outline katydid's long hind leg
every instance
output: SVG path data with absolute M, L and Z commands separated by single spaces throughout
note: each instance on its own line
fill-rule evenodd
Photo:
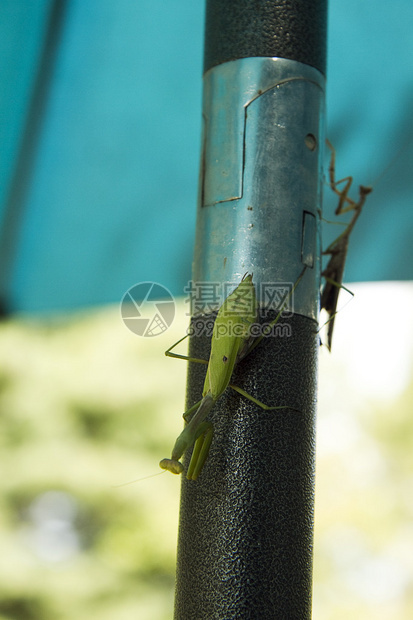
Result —
M 196 480 L 200 473 L 208 456 L 213 436 L 213 427 L 212 423 L 205 421 L 198 428 L 199 435 L 195 443 L 190 462 L 186 476 L 188 480 Z
M 176 442 L 170 459 L 165 458 L 161 460 L 159 464 L 161 468 L 171 472 L 171 473 L 178 474 L 182 473 L 184 469 L 182 464 L 180 463 L 179 459 L 182 455 L 186 449 L 186 447 L 182 447 L 179 443 L 182 436 L 182 432 L 181 434 Z M 191 408 L 184 412 L 183 417 L 187 426 L 189 422 L 187 418 L 195 413 L 199 407 L 203 399 L 194 404 Z
M 299 412 L 301 411 L 297 409 L 288 405 L 278 406 L 271 406 L 267 405 L 251 395 L 241 388 L 230 383 L 229 386 L 241 395 L 245 397 L 258 406 L 265 410 L 289 409 L 291 409 L 295 411 Z
M 194 445 L 194 448 L 187 474 L 188 479 L 196 480 L 204 464 L 209 452 L 213 434 L 213 428 L 210 422 L 205 421 L 201 423 L 186 436 L 186 433 L 191 430 L 187 426 L 178 438 L 176 442 L 170 459 L 162 459 L 159 464 L 161 468 L 175 474 L 179 474 L 183 472 L 184 468 L 182 464 L 179 460 L 183 455 L 187 449 Z
M 159 464 L 161 468 L 176 474 L 182 473 L 183 467 L 179 460 L 186 451 L 194 445 L 196 441 L 208 428 L 208 422 L 205 422 L 205 419 L 212 408 L 215 402 L 213 398 L 210 394 L 206 394 L 201 400 L 190 408 L 184 415 L 185 416 L 192 414 L 191 420 L 185 426 L 183 430 L 176 440 L 170 459 L 163 459 Z M 199 474 L 202 463 L 200 467 L 196 468 Z
M 208 361 L 201 359 L 197 358 L 193 358 L 179 354 L 174 353 L 170 352 L 179 344 L 188 337 L 188 334 L 187 334 L 175 343 L 167 350 L 165 352 L 166 357 L 170 357 L 178 359 L 183 359 L 183 360 L 192 362 L 204 364 L 208 365 Z

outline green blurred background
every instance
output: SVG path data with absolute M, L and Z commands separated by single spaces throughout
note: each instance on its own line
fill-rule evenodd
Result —
M 122 322 L 118 306 L 49 321 L 13 320 L 0 325 L 0 409 L 2 468 L 2 486 L 0 518 L 0 618 L 18 620 L 113 620 L 167 620 L 172 618 L 176 543 L 181 479 L 167 473 L 121 487 L 115 485 L 158 473 L 158 460 L 168 455 L 182 424 L 186 362 L 164 357 L 164 350 L 185 333 L 187 308 L 181 299 L 173 325 L 159 337 L 141 338 L 129 331 Z M 411 321 L 413 286 L 407 283 L 350 284 L 355 295 L 337 316 L 332 354 L 321 346 L 317 456 L 314 604 L 314 619 L 407 620 L 413 617 L 413 415 L 413 327 Z M 388 300 L 397 311 L 396 326 L 391 318 L 383 323 L 382 308 Z

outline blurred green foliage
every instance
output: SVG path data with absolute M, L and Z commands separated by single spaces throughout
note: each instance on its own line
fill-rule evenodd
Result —
M 143 620 L 168 619 L 172 617 L 177 523 L 179 506 L 179 478 L 163 475 L 123 487 L 114 486 L 159 472 L 158 461 L 169 453 L 172 440 L 183 424 L 178 412 L 183 411 L 186 365 L 165 358 L 163 352 L 185 328 L 185 316 L 166 335 L 153 338 L 139 338 L 125 328 L 116 308 L 66 319 L 33 322 L 25 320 L 4 322 L 0 329 L 0 444 L 2 456 L 2 491 L 0 501 L 0 583 L 0 617 L 14 620 L 119 619 L 137 617 Z
M 115 486 L 158 473 L 158 461 L 169 453 L 182 424 L 186 362 L 165 358 L 163 352 L 185 332 L 187 317 L 182 303 L 172 327 L 156 338 L 139 338 L 123 326 L 117 307 L 51 321 L 13 320 L 0 325 L 0 435 L 2 486 L 0 501 L 0 619 L 15 620 L 131 620 L 171 620 L 173 613 L 174 578 L 180 478 L 167 474 L 119 487 Z M 357 391 L 340 350 L 339 328 L 347 325 L 345 318 L 337 323 L 333 354 L 321 349 L 318 438 L 314 580 L 314 617 L 318 620 L 364 619 L 387 620 L 413 618 L 413 450 L 412 383 L 392 401 Z

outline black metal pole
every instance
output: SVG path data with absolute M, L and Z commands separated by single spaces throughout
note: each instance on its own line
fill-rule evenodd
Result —
M 207 0 L 204 81 L 204 131 L 194 271 L 194 282 L 238 282 L 246 271 L 254 273 L 254 281 L 261 305 L 261 322 L 275 315 L 266 311 L 266 284 L 294 282 L 305 264 L 308 270 L 296 290 L 291 316 L 282 319 L 284 337 L 266 338 L 237 367 L 232 381 L 268 405 L 289 405 L 288 409 L 265 411 L 228 389 L 210 414 L 215 432 L 209 457 L 197 482 L 183 478 L 179 529 L 175 620 L 288 619 L 306 620 L 311 617 L 317 342 L 317 321 L 320 267 L 319 219 L 326 32 L 326 1 Z M 188 406 L 200 399 L 206 367 L 193 363 L 189 364 L 187 402 Z M 203 335 L 190 338 L 190 355 L 208 360 L 210 337 Z M 211 319 L 211 315 L 192 319 L 198 328 Z

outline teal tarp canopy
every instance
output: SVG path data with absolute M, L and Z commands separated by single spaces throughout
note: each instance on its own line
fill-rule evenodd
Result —
M 1 265 L 0 294 L 10 311 L 36 312 L 72 309 L 120 301 L 125 291 L 138 282 L 155 280 L 179 296 L 191 275 L 200 143 L 204 2 L 191 0 L 168 2 L 164 0 L 36 0 L 3 0 L 0 6 L 0 119 L 1 123 L 0 184 Z M 391 3 L 330 0 L 329 21 L 328 84 L 328 134 L 337 149 L 337 177 L 353 174 L 356 197 L 358 183 L 375 186 L 351 240 L 346 281 L 413 278 L 413 220 L 412 197 L 413 127 L 411 119 L 413 88 L 413 4 L 408 0 L 395 0 Z M 327 220 L 333 204 L 326 186 Z

